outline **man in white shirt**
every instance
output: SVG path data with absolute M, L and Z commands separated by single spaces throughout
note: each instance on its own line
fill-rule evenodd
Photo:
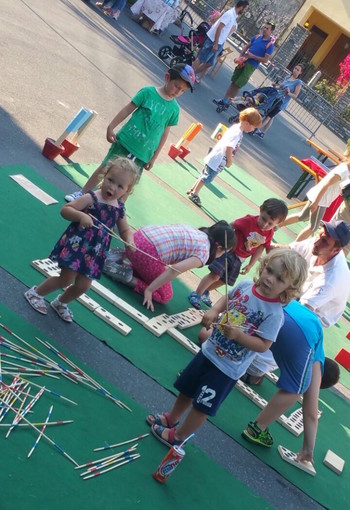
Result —
M 193 63 L 192 66 L 197 76 L 196 80 L 198 84 L 201 79 L 210 67 L 215 64 L 216 59 L 219 55 L 228 36 L 237 30 L 237 17 L 247 11 L 249 7 L 249 2 L 246 0 L 239 0 L 234 8 L 232 8 L 225 12 L 213 25 L 209 30 L 203 46 L 199 56 Z
M 350 273 L 343 249 L 350 241 L 350 227 L 343 221 L 333 220 L 329 222 L 322 222 L 317 238 L 310 238 L 303 241 L 290 243 L 289 247 L 295 250 L 305 258 L 308 264 L 308 277 L 303 287 L 303 293 L 300 299 L 300 303 L 305 305 L 317 315 L 324 329 L 330 327 L 338 321 L 345 309 L 350 290 Z M 269 350 L 262 355 L 258 354 L 249 368 L 246 374 L 245 382 L 252 384 L 258 384 L 262 382 L 264 372 L 274 370 L 274 361 Z M 273 247 L 281 247 L 279 244 Z

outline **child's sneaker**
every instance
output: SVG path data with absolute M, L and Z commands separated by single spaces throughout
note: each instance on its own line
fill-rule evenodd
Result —
M 70 323 L 73 322 L 73 314 L 66 304 L 61 302 L 59 299 L 60 295 L 58 297 L 51 302 L 50 301 L 50 306 L 54 309 L 61 319 L 65 321 Z
M 192 192 L 188 195 L 188 196 L 191 201 L 196 205 L 199 207 L 203 206 L 202 205 L 200 198 L 198 195 Z
M 198 310 L 201 309 L 201 296 L 200 294 L 195 292 L 196 291 L 193 291 L 189 294 L 188 299 L 192 306 Z
M 220 99 L 213 99 L 213 103 L 217 105 L 218 106 L 223 106 L 228 107 L 230 105 L 230 101 L 228 99 L 224 98 Z
M 242 433 L 243 438 L 253 443 L 258 444 L 265 447 L 271 447 L 273 444 L 273 439 L 267 427 L 265 431 L 263 431 L 259 428 L 256 422 L 250 421 L 246 429 Z
M 78 191 L 70 194 L 67 194 L 65 197 L 65 201 L 70 202 L 71 202 L 84 195 L 83 191 L 81 190 Z
M 122 263 L 121 264 L 112 262 L 110 263 L 106 262 L 103 270 L 104 274 L 105 274 L 113 280 L 127 285 L 130 284 L 133 278 L 133 271 L 132 266 L 128 264 Z
M 208 290 L 206 290 L 201 297 L 202 302 L 208 306 L 209 307 L 213 306 L 212 305 L 212 301 L 210 297 L 210 294 Z
M 36 293 L 36 286 L 34 286 L 28 290 L 23 294 L 25 298 L 32 307 L 33 309 L 42 314 L 46 315 L 47 313 L 47 306 L 43 297 Z

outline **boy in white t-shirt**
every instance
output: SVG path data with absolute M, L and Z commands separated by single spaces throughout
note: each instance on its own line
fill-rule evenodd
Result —
M 199 193 L 203 186 L 211 183 L 215 178 L 225 167 L 229 168 L 233 162 L 233 158 L 237 151 L 241 143 L 243 137 L 243 133 L 247 133 L 251 132 L 257 127 L 261 126 L 262 122 L 262 118 L 258 111 L 254 108 L 247 108 L 239 114 L 239 123 L 234 125 L 227 130 L 219 141 L 204 159 L 205 166 L 203 171 L 195 183 L 187 193 L 191 201 L 201 208 L 201 201 L 199 197 Z
M 328 206 L 342 193 L 342 185 L 350 176 L 350 150 L 347 149 L 344 154 L 346 161 L 338 165 L 333 169 L 317 184 L 308 191 L 307 196 L 307 203 L 300 213 L 289 216 L 279 227 L 287 226 L 300 221 L 305 221 L 309 218 L 309 223 L 297 236 L 296 241 L 302 241 L 308 238 L 311 234 L 317 230 Z

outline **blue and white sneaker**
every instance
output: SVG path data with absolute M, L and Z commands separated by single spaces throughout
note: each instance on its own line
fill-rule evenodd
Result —
M 83 191 L 81 190 L 78 191 L 70 194 L 67 194 L 65 197 L 65 201 L 70 202 L 71 202 L 84 195 Z

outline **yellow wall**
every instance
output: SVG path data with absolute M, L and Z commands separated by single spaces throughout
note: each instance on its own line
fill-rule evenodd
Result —
M 335 24 L 328 18 L 318 11 L 313 10 L 310 12 L 308 12 L 304 20 L 302 20 L 302 25 L 305 21 L 309 21 L 310 25 L 309 26 L 310 28 L 315 25 L 324 32 L 329 35 L 328 36 L 323 43 L 312 59 L 313 65 L 318 66 L 329 52 L 336 42 L 337 40 L 344 31 L 340 27 Z
M 339 25 L 343 32 L 350 37 L 350 0 L 306 0 L 305 2 L 293 20 L 293 25 L 298 24 L 303 25 L 308 18 L 307 15 L 315 9 L 331 20 L 334 24 Z

